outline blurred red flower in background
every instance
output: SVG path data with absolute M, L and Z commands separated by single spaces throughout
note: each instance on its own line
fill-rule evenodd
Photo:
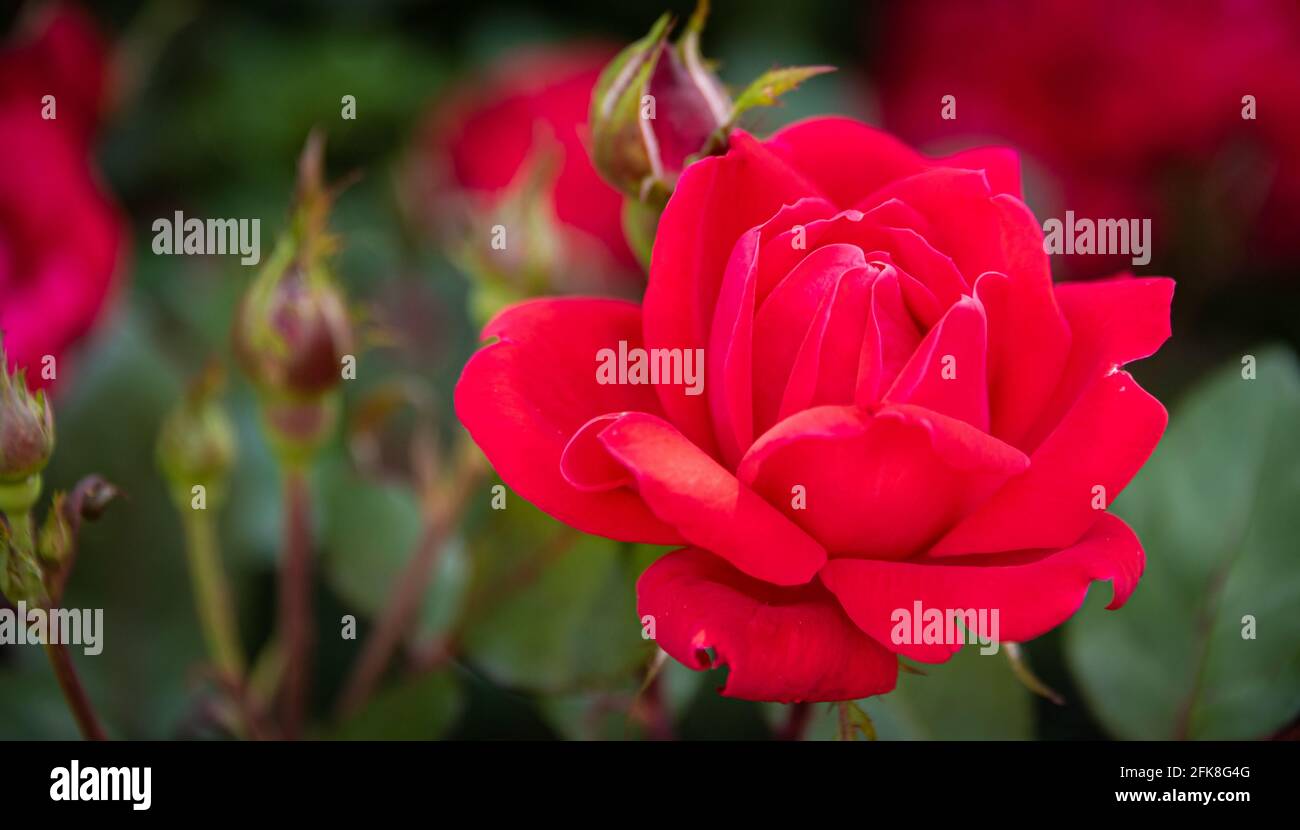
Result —
M 1152 217 L 1157 243 L 1226 231 L 1260 251 L 1282 253 L 1296 249 L 1289 220 L 1300 208 L 1300 6 L 1290 0 L 1205 0 L 1196 2 L 1137 4 L 1116 0 L 1093 3 L 923 0 L 899 5 L 883 31 L 881 59 L 883 116 L 887 126 L 913 143 L 966 137 L 975 142 L 1009 141 L 1060 177 L 1062 207 L 1090 217 Z M 1095 260 L 1069 264 L 1095 275 L 1113 264 Z M 956 119 L 941 119 L 941 99 L 955 96 Z M 1243 119 L 1243 96 L 1253 96 L 1257 118 Z
M 28 383 L 34 387 L 51 384 L 41 371 L 44 355 L 59 356 L 90 329 L 102 310 L 113 283 L 122 244 L 122 229 L 117 212 L 87 160 L 90 146 L 104 104 L 107 81 L 106 48 L 92 21 L 80 10 L 66 4 L 41 9 L 0 53 L 0 136 L 4 136 L 5 177 L 0 178 L 0 324 L 11 365 L 28 367 Z
M 622 196 L 594 170 L 586 150 L 588 113 L 592 91 L 602 69 L 618 49 L 596 44 L 571 44 L 517 55 L 491 68 L 485 75 L 468 80 L 434 108 L 420 134 L 416 157 L 419 208 L 438 222 L 451 223 L 462 219 L 465 212 L 476 218 L 490 215 L 523 186 L 539 164 L 555 165 L 542 173 L 543 201 L 556 222 L 555 239 L 546 240 L 559 246 L 562 261 L 594 271 L 617 286 L 644 283 L 640 267 L 624 236 L 621 217 Z

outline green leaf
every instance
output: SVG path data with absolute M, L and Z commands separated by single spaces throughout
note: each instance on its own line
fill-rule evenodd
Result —
M 1032 737 L 1033 705 L 1031 695 L 1016 678 L 1003 654 L 981 654 L 978 647 L 966 647 L 959 651 L 947 664 L 922 665 L 923 675 L 900 671 L 897 688 L 888 694 L 857 701 L 857 705 L 867 714 L 880 740 L 1025 740 Z M 805 735 L 808 740 L 832 740 L 840 733 L 838 706 L 818 703 Z M 775 726 L 788 716 L 788 706 L 769 704 L 768 719 Z
M 813 77 L 834 71 L 834 67 L 826 66 L 802 66 L 780 68 L 767 71 L 757 78 L 736 98 L 728 125 L 734 125 L 741 116 L 750 109 L 775 105 L 780 97 L 796 88 L 805 81 Z
M 79 350 L 75 361 L 57 363 L 61 387 L 55 403 L 59 444 L 46 474 L 46 496 L 55 489 L 70 489 L 84 474 L 100 473 L 127 494 L 127 499 L 110 507 L 98 521 L 84 525 L 79 535 L 77 561 L 64 598 L 69 607 L 102 608 L 106 627 L 103 654 L 87 658 L 76 648 L 72 653 L 82 680 L 111 736 L 142 739 L 171 737 L 187 714 L 194 691 L 193 669 L 204 653 L 183 552 L 183 536 L 165 485 L 151 461 L 158 424 L 183 390 L 169 347 L 155 337 L 146 314 L 126 303 L 100 330 L 92 347 Z M 0 668 L 0 689 L 17 696 L 23 694 L 8 666 Z M 25 652 L 37 674 L 51 676 L 46 657 L 39 648 Z M 7 738 L 15 721 L 0 711 L 0 734 Z M 35 720 L 22 726 L 28 735 L 43 727 Z M 148 643 L 148 648 L 128 648 L 126 643 Z M 63 705 L 56 687 L 53 703 Z M 63 736 L 61 728 L 44 737 Z M 230 574 L 237 590 L 239 573 Z
M 349 470 L 344 462 L 338 461 L 323 472 L 322 510 L 323 564 L 325 578 L 347 605 L 373 618 L 390 601 L 394 584 L 415 552 L 425 526 L 414 494 L 405 487 L 368 481 Z M 416 634 L 426 637 L 447 631 L 459 613 L 469 574 L 462 544 L 453 537 L 442 550 L 416 623 Z
M 507 495 L 507 510 L 486 511 L 486 526 L 472 535 L 471 560 L 475 566 L 468 619 L 462 640 L 467 660 L 502 685 L 559 693 L 624 685 L 627 678 L 650 659 L 654 645 L 643 638 L 635 604 L 635 581 L 656 551 L 584 535 L 553 521 L 512 492 Z
M 392 687 L 379 694 L 363 709 L 326 737 L 332 740 L 432 740 L 442 737 L 458 718 L 463 702 L 459 683 L 451 670 L 428 673 Z
M 1300 381 L 1294 356 L 1278 348 L 1258 355 L 1256 379 L 1243 379 L 1243 364 L 1234 362 L 1205 381 L 1177 409 L 1166 436 L 1146 467 L 1117 501 L 1114 510 L 1136 530 L 1148 557 L 1140 585 L 1124 608 L 1114 613 L 1100 610 L 1108 591 L 1096 591 L 1066 630 L 1066 657 L 1095 714 L 1114 736 L 1132 739 L 1243 739 L 1267 736 L 1300 713 L 1300 629 L 1294 618 L 1300 603 L 1300 572 L 1295 555 L 1300 534 Z M 1255 619 L 1256 639 L 1243 639 L 1244 617 Z
M 631 716 L 634 703 L 641 691 L 641 683 L 632 677 L 625 685 L 597 691 L 545 696 L 540 700 L 540 709 L 548 724 L 559 734 L 568 740 L 624 740 L 645 738 L 644 729 Z M 677 730 L 677 722 L 685 715 L 708 673 L 693 671 L 664 654 L 665 660 L 658 673 L 662 705 Z M 716 695 L 716 691 L 710 687 L 705 693 Z

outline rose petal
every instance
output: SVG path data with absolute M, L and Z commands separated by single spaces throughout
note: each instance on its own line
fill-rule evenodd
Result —
M 558 519 L 581 530 L 621 540 L 661 544 L 679 543 L 680 535 L 656 518 L 632 491 L 582 492 L 571 485 L 561 473 L 561 457 L 573 434 L 595 416 L 622 411 L 661 411 L 655 393 L 647 386 L 596 383 L 597 352 L 626 340 L 630 349 L 640 346 L 640 310 L 635 304 L 614 300 L 570 298 L 532 301 L 504 309 L 484 330 L 484 339 L 499 338 L 469 359 L 455 390 L 457 416 L 505 482 L 527 500 Z
M 602 492 L 630 485 L 635 481 L 622 465 L 609 456 L 597 435 L 626 412 L 601 415 L 591 419 L 576 431 L 563 449 L 560 460 L 560 470 L 563 477 L 572 487 L 584 492 Z
M 920 334 L 904 303 L 898 270 L 890 267 L 883 270 L 871 284 L 871 298 L 859 363 L 859 371 L 854 400 L 860 406 L 866 407 L 877 402 L 905 364 L 921 340 Z
M 1162 435 L 1168 418 L 1165 408 L 1137 384 L 1128 373 L 1117 370 L 1095 381 L 1053 432 L 1032 454 L 1028 471 L 1009 482 L 983 506 L 965 518 L 937 543 L 930 554 L 937 557 L 1039 548 L 1057 549 L 1073 543 L 1103 514 L 1097 503 L 1107 507 L 1148 459 Z
M 952 260 L 931 246 L 922 235 L 927 224 L 923 219 L 891 214 L 916 213 L 896 200 L 890 200 L 867 212 L 847 210 L 827 218 L 814 219 L 801 226 L 802 236 L 797 238 L 798 229 L 783 234 L 764 244 L 759 259 L 756 295 L 760 306 L 774 287 L 812 251 L 836 244 L 854 245 L 870 256 L 877 251 L 910 274 L 936 297 L 944 310 L 962 295 L 970 293 L 970 287 Z M 899 226 L 891 223 L 913 221 L 912 225 Z
M 944 166 L 984 171 L 993 193 L 998 194 L 1008 194 L 1017 198 L 1021 198 L 1021 167 L 1019 157 L 1015 150 L 1006 147 L 988 146 L 959 152 L 935 161 L 937 166 Z
M 935 609 L 939 611 L 984 610 L 989 624 L 994 610 L 998 612 L 997 631 L 970 632 L 996 636 L 1000 642 L 1023 642 L 1035 638 L 1061 624 L 1079 609 L 1093 580 L 1112 581 L 1111 610 L 1124 605 L 1144 570 L 1145 555 L 1133 531 L 1120 518 L 1104 513 L 1087 534 L 1070 547 L 1055 551 L 963 559 L 956 563 L 921 561 L 896 562 L 850 559 L 832 559 L 820 576 L 858 627 L 891 650 L 910 658 L 926 662 L 945 662 L 961 645 L 954 643 L 894 643 L 894 612 L 901 609 L 913 614 L 917 601 L 924 610 Z
M 795 358 L 783 395 L 778 418 L 783 419 L 812 406 L 828 404 L 848 404 L 853 401 L 873 281 L 880 271 L 872 267 L 847 270 L 836 283 L 806 335 Z
M 1170 318 L 1174 284 L 1169 278 L 1137 278 L 1122 276 L 1117 278 L 1056 286 L 1056 296 L 1072 334 L 1069 356 L 1050 401 L 1043 409 L 1036 428 L 1029 436 L 1029 440 L 1040 439 L 1057 424 L 1092 380 L 1110 369 L 1152 355 L 1170 336 Z
M 897 559 L 921 552 L 946 529 L 1029 463 L 1023 454 L 963 422 L 911 405 L 886 405 L 872 413 L 854 406 L 822 406 L 802 412 L 784 421 L 757 440 L 740 464 L 739 479 L 778 507 L 834 555 Z
M 992 201 L 997 211 L 1005 266 L 1001 273 L 988 273 L 978 278 L 976 295 L 985 305 L 989 323 L 989 375 L 992 434 L 1029 452 L 1038 442 L 1026 440 L 1026 435 L 1041 414 L 1065 366 L 1072 335 L 1056 302 L 1041 229 L 1023 202 L 1006 196 L 995 196 Z
M 848 244 L 832 244 L 814 250 L 775 287 L 755 314 L 753 342 L 753 407 L 755 432 L 761 432 L 776 422 L 790 373 L 802 344 L 816 321 L 826 321 L 837 283 L 849 272 L 861 272 L 866 264 L 861 248 Z
M 983 431 L 987 431 L 989 419 L 987 377 L 987 324 L 983 307 L 976 299 L 965 297 L 951 307 L 939 324 L 926 335 L 885 396 L 885 402 L 914 404 L 966 422 Z
M 810 178 L 838 205 L 848 208 L 889 182 L 934 167 L 949 167 L 984 171 L 995 192 L 1020 195 L 1019 158 L 1013 149 L 997 147 L 977 148 L 938 158 L 927 158 L 888 133 L 851 119 L 839 117 L 821 117 L 796 123 L 776 132 L 768 142 L 773 150 Z
M 692 669 L 702 670 L 724 665 L 730 668 L 723 695 L 743 699 L 786 702 L 847 700 L 885 693 L 895 687 L 898 658 L 855 627 L 824 587 L 815 582 L 796 588 L 779 588 L 743 575 L 718 558 L 700 550 L 686 549 L 667 554 L 648 568 L 638 582 L 638 614 L 653 618 L 656 642 L 668 654 Z
M 785 205 L 819 195 L 817 188 L 792 167 L 742 131 L 734 131 L 727 155 L 705 158 L 685 169 L 660 219 L 652 257 L 651 272 L 644 303 L 644 333 L 647 348 L 706 348 L 709 344 L 709 332 L 726 265 L 736 240 L 746 231 L 765 222 Z M 663 385 L 656 388 L 664 410 L 685 435 L 712 455 L 717 453 L 707 397 L 686 395 L 683 388 Z
M 715 311 L 706 363 L 707 391 L 714 428 L 722 458 L 732 469 L 753 439 L 752 368 L 753 330 L 759 247 L 766 239 L 802 222 L 807 222 L 824 214 L 830 205 L 821 199 L 804 199 L 791 206 L 784 207 L 771 220 L 745 233 L 733 248 Z
M 889 183 L 862 200 L 856 207 L 864 211 L 889 199 L 899 199 L 915 209 L 929 221 L 927 241 L 938 250 L 951 257 L 968 281 L 987 271 L 1007 271 L 1006 261 L 1001 240 L 1001 215 L 992 201 L 994 194 L 983 172 L 949 168 L 937 168 Z
M 717 554 L 748 575 L 779 585 L 807 584 L 827 558 L 819 544 L 661 418 L 637 412 L 621 418 L 603 430 L 599 437 L 609 453 L 633 474 L 639 494 L 660 519 L 676 528 L 688 542 Z
M 864 196 L 894 180 L 920 172 L 928 167 L 925 157 L 889 134 L 848 118 L 830 117 L 805 120 L 783 128 L 773 135 L 767 144 L 773 152 L 804 173 L 833 202 L 841 208 L 853 206 Z

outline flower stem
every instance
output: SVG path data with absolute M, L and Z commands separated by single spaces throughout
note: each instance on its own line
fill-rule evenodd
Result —
M 70 655 L 65 645 L 61 643 L 56 644 L 46 643 L 45 649 L 57 680 L 82 735 L 85 740 L 105 741 L 107 737 L 101 726 L 95 711 L 80 682 Z
M 238 637 L 230 591 L 221 562 L 215 524 L 207 510 L 183 510 L 183 519 L 186 536 L 186 549 L 198 616 L 209 651 L 218 670 L 230 680 L 238 682 L 244 673 L 244 658 Z
M 484 472 L 479 463 L 469 463 L 461 468 L 448 504 L 437 511 L 427 524 L 414 554 L 393 583 L 385 609 L 374 630 L 368 638 L 340 697 L 336 712 L 338 716 L 345 717 L 356 712 L 369 699 L 404 635 L 415 620 L 432 581 L 437 563 L 452 529 L 456 526 Z
M 648 682 L 643 689 L 640 702 L 648 739 L 655 741 L 673 741 L 675 737 L 672 718 L 665 701 L 662 674 L 656 673 Z
M 312 574 L 309 503 L 310 495 L 304 467 L 293 465 L 285 468 L 284 491 L 284 547 L 281 565 L 279 589 L 280 628 L 285 650 L 285 668 L 282 693 L 282 715 L 284 738 L 292 740 L 299 738 L 309 695 L 313 641 L 312 622 Z
M 433 522 L 426 527 L 415 553 L 395 582 L 385 611 L 367 640 L 342 693 L 337 708 L 337 716 L 345 717 L 358 711 L 373 692 L 407 628 L 417 613 L 433 576 L 433 572 L 444 546 L 447 528 L 445 522 Z
M 803 741 L 810 723 L 813 709 L 813 705 L 808 702 L 799 702 L 788 705 L 786 721 L 776 735 L 777 740 L 786 741 Z

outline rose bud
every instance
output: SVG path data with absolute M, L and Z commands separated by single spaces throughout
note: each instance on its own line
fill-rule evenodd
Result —
M 593 92 L 591 107 L 591 155 L 598 171 L 623 193 L 653 210 L 634 210 L 634 201 L 625 202 L 624 227 L 629 240 L 647 261 L 657 218 L 683 169 L 696 158 L 725 152 L 730 131 L 747 110 L 774 105 L 780 97 L 811 77 L 831 71 L 832 67 L 820 66 L 776 68 L 764 73 L 750 83 L 733 102 L 700 53 L 699 40 L 709 12 L 708 0 L 700 0 L 681 38 L 674 44 L 668 40 L 673 24 L 668 14 L 659 18 L 647 36 L 626 48 L 605 68 Z
M 11 375 L 6 368 L 0 372 L 0 489 L 6 490 L 15 485 L 25 485 L 44 469 L 53 451 L 55 438 L 53 415 L 43 391 L 29 392 L 23 369 Z M 0 363 L 8 366 L 4 350 L 0 346 Z M 6 510 L 8 505 L 0 501 L 0 510 Z M 39 478 L 34 488 L 39 491 Z
M 209 503 L 221 500 L 237 448 L 234 426 L 217 398 L 224 380 L 219 364 L 214 363 L 208 367 L 187 392 L 184 398 L 166 418 L 161 429 L 157 446 L 158 464 L 171 485 L 174 501 L 183 506 L 190 504 L 194 485 L 204 486 Z
M 660 16 L 647 36 L 624 49 L 604 70 L 593 92 L 590 120 L 592 157 L 598 171 L 611 183 L 630 197 L 656 205 L 665 202 L 689 157 L 704 150 L 714 133 L 725 126 L 732 113 L 732 103 L 718 79 L 709 70 L 700 55 L 699 38 L 708 10 L 707 2 L 701 2 L 677 44 L 667 41 L 673 24 L 669 15 Z
M 342 293 L 328 272 L 318 267 L 308 268 L 296 260 L 283 267 L 263 273 L 241 303 L 236 319 L 235 344 L 239 359 L 253 381 L 261 390 L 303 397 L 319 396 L 333 389 L 341 380 L 340 368 L 342 357 L 352 351 L 352 330 Z
M 262 399 L 265 419 L 274 443 L 292 455 L 310 454 L 334 425 L 336 404 L 333 394 L 342 378 L 342 359 L 354 351 L 354 337 L 344 295 L 325 261 L 337 243 L 326 231 L 329 209 L 337 188 L 327 189 L 323 183 L 323 137 L 314 133 L 308 140 L 300 162 L 298 191 L 290 232 L 277 245 L 268 262 L 243 297 L 235 316 L 232 337 L 235 354 Z
M 62 563 L 73 549 L 75 542 L 74 530 L 65 513 L 67 499 L 64 493 L 56 492 L 53 496 L 43 524 L 37 539 L 37 552 L 39 559 L 52 564 Z

